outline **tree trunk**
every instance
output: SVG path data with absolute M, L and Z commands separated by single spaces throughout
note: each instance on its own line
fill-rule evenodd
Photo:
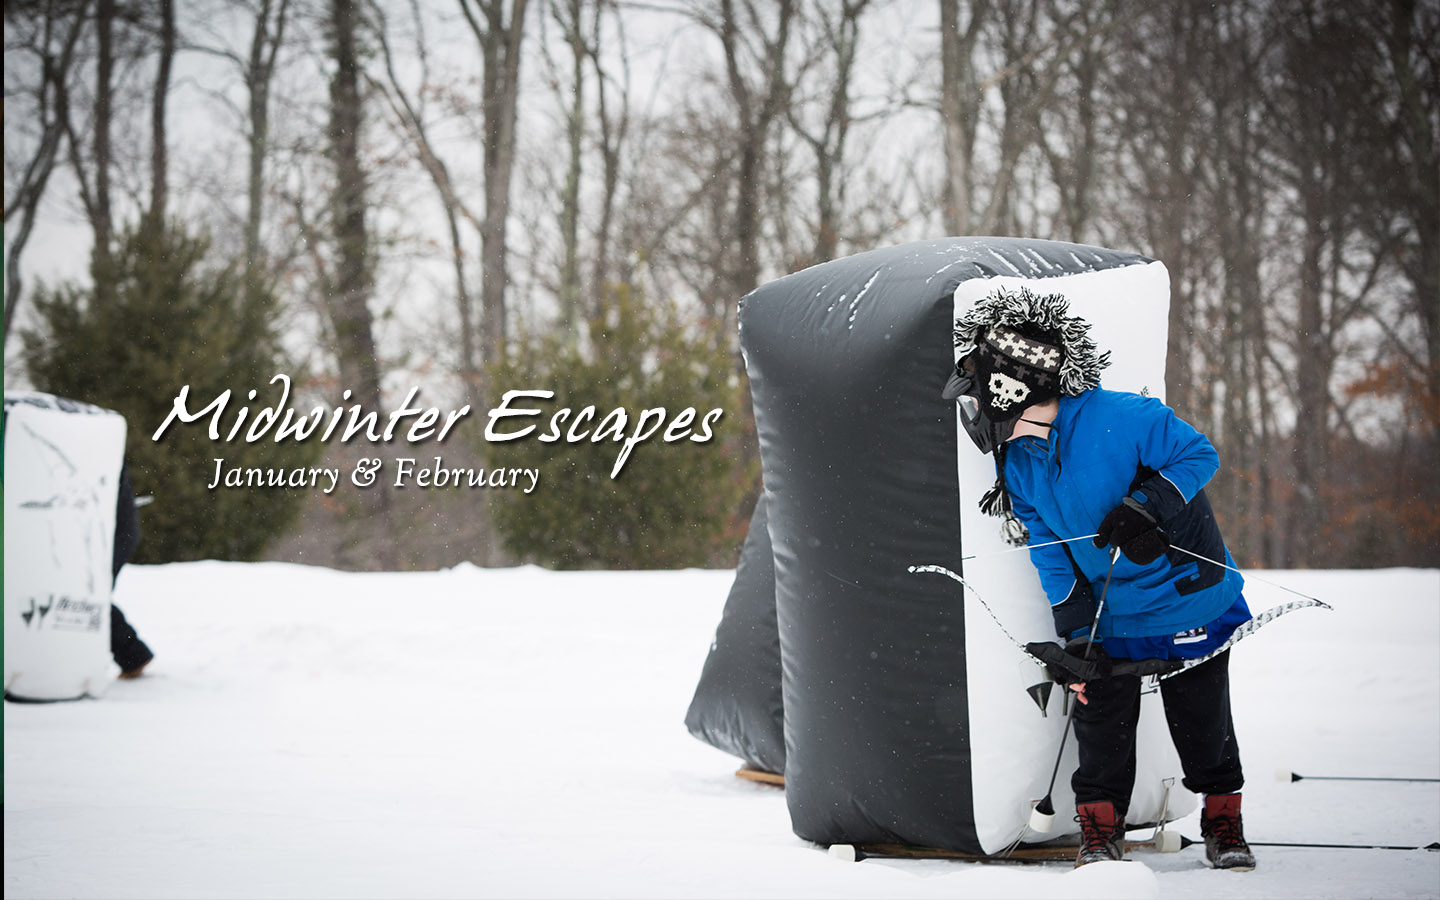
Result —
M 1268 477 L 1261 477 L 1268 453 L 1268 423 L 1260 411 L 1269 409 L 1268 392 L 1272 389 L 1266 374 L 1266 310 L 1261 285 L 1259 242 L 1262 231 L 1261 181 L 1255 175 L 1262 164 L 1257 147 L 1256 55 L 1259 51 L 1243 9 L 1236 15 L 1236 2 L 1217 10 L 1209 23 L 1217 35 L 1206 69 L 1214 75 L 1209 92 L 1215 109 L 1207 156 L 1213 160 L 1215 197 L 1217 248 L 1222 270 L 1220 297 L 1223 318 L 1222 337 L 1207 355 L 1221 360 L 1212 380 L 1219 385 L 1222 428 L 1213 436 L 1222 459 L 1214 498 L 1229 548 L 1243 564 L 1266 565 L 1269 535 L 1262 518 L 1270 509 Z
M 568 0 L 563 8 L 555 10 L 571 53 L 572 78 L 570 104 L 566 119 L 568 162 L 564 187 L 562 191 L 560 220 L 563 252 L 559 297 L 561 315 L 560 326 L 567 336 L 575 336 L 580 302 L 580 249 L 579 244 L 580 190 L 583 171 L 585 116 L 584 89 L 588 50 L 584 32 L 582 0 Z
M 331 203 L 332 225 L 335 245 L 334 292 L 327 300 L 337 342 L 337 353 L 342 383 L 360 400 L 380 408 L 380 381 L 369 301 L 373 288 L 368 227 L 366 220 L 366 179 L 360 148 L 363 117 L 358 50 L 359 11 L 354 0 L 331 0 L 330 10 L 335 71 L 330 87 L 329 140 L 336 181 Z
M 168 169 L 166 111 L 171 78 L 171 70 L 176 48 L 176 33 L 174 0 L 157 0 L 160 14 L 160 44 L 157 57 L 157 71 L 153 92 L 151 134 L 151 192 L 149 209 L 146 214 L 146 226 L 156 232 L 163 228 L 166 211 L 168 188 Z
M 602 66 L 597 47 L 592 47 L 590 54 L 595 73 L 597 105 L 597 121 L 600 131 L 600 149 L 602 160 L 602 192 L 594 262 L 591 273 L 590 304 L 595 305 L 600 303 L 612 278 L 611 246 L 620 181 L 620 154 L 628 129 L 628 93 L 622 93 L 618 121 L 612 123 L 608 97 L 607 75 Z M 594 34 L 600 34 L 599 19 L 603 4 L 596 4 Z M 617 18 L 617 28 L 623 28 L 623 19 Z M 593 313 L 594 309 L 586 309 L 587 314 Z
M 1197 406 L 1191 353 L 1195 346 L 1196 324 L 1195 299 L 1191 280 L 1188 226 L 1192 176 L 1186 161 L 1191 142 L 1189 123 L 1194 97 L 1190 66 L 1193 35 L 1183 2 L 1171 6 L 1168 38 L 1175 51 L 1174 66 L 1164 74 L 1166 111 L 1160 115 L 1158 124 L 1162 132 L 1155 136 L 1160 147 L 1164 169 L 1160 194 L 1154 198 L 1159 204 L 1158 216 L 1160 231 L 1154 243 L 1171 274 L 1172 286 L 1166 365 L 1167 402 L 1182 417 L 1203 426 L 1207 418 Z
M 1078 133 L 1071 164 L 1068 168 L 1068 175 L 1058 187 L 1061 195 L 1063 220 L 1066 228 L 1064 239 L 1076 242 L 1086 242 L 1093 208 L 1091 197 L 1099 155 L 1096 93 L 1101 69 L 1101 52 L 1096 45 L 1098 41 L 1086 40 L 1074 65 L 1076 84 L 1075 114 Z
M 114 31 L 117 12 L 114 0 L 99 0 L 96 15 L 97 44 L 93 147 L 95 177 L 92 204 L 89 213 L 94 241 L 92 252 L 93 267 L 96 273 L 95 295 L 98 302 L 107 305 L 113 301 L 111 253 L 113 240 L 110 175 L 111 157 L 111 134 L 114 70 Z
M 483 64 L 482 86 L 484 213 L 480 228 L 481 246 L 481 353 L 486 362 L 502 357 L 507 339 L 506 293 L 508 284 L 508 249 L 506 231 L 514 166 L 521 49 L 528 0 L 511 0 L 507 22 L 505 0 L 458 0 L 480 48 Z
M 1306 567 L 1318 561 L 1318 542 L 1325 526 L 1322 497 L 1326 477 L 1325 452 L 1329 436 L 1327 424 L 1329 409 L 1328 383 L 1329 363 L 1322 304 L 1323 292 L 1323 256 L 1329 224 L 1319 209 L 1318 186 L 1312 184 L 1300 186 L 1308 196 L 1304 198 L 1305 218 L 1299 279 L 1299 302 L 1296 387 L 1296 424 L 1294 432 L 1295 486 L 1297 494 L 1297 513 L 1291 529 L 1301 537 L 1298 547 L 1292 548 L 1288 566 Z
M 325 299 L 336 342 L 336 352 L 342 386 L 351 392 L 351 400 L 377 411 L 383 410 L 379 364 L 373 330 L 373 318 L 368 305 L 373 291 L 373 265 L 366 214 L 366 175 L 361 153 L 361 139 L 364 123 L 359 40 L 360 12 L 354 0 L 330 0 L 330 20 L 334 73 L 330 86 L 329 144 L 336 181 L 331 199 L 331 224 L 334 247 L 333 281 Z M 394 568 L 392 508 L 387 487 L 381 483 L 364 492 L 369 513 L 382 521 L 379 560 L 381 568 Z
M 247 201 L 243 236 L 244 274 L 247 291 L 255 292 L 269 279 L 261 240 L 261 229 L 264 212 L 266 165 L 269 152 L 269 99 L 278 51 L 282 43 L 287 20 L 288 0 L 262 0 L 254 16 L 254 29 L 247 63 L 244 72 L 244 81 L 247 93 L 247 114 L 249 130 L 247 137 Z
M 942 188 L 942 225 L 948 235 L 969 235 L 971 227 L 972 170 L 981 96 L 973 58 L 981 29 L 986 19 L 990 4 L 985 0 L 970 3 L 970 17 L 963 30 L 960 21 L 960 0 L 940 0 L 941 88 L 940 109 L 946 177 Z

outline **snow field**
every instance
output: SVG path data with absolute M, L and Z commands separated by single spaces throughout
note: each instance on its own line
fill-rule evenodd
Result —
M 1440 852 L 1256 848 L 1261 866 L 1249 874 L 1210 871 L 1199 848 L 1078 870 L 929 861 L 839 862 L 791 833 L 783 792 L 733 777 L 740 762 L 689 737 L 682 722 L 731 582 L 730 571 L 554 573 L 534 568 L 483 570 L 468 565 L 435 573 L 357 574 L 291 565 L 204 562 L 124 569 L 116 600 L 158 655 L 144 679 L 115 683 L 101 700 L 5 707 L 5 897 L 1072 897 L 1263 898 L 1440 897 Z M 1367 572 L 1259 572 L 1255 575 L 1333 603 L 1337 611 L 1300 610 L 1250 637 L 1232 653 L 1235 717 L 1247 769 L 1246 828 L 1251 840 L 1424 845 L 1440 839 L 1440 783 L 1278 782 L 1274 773 L 1440 778 L 1440 569 Z M 1252 579 L 1246 595 L 1257 612 L 1289 596 Z M 1198 838 L 1198 813 L 1175 827 Z

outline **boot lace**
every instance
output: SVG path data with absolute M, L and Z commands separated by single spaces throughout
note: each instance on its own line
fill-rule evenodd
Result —
M 1240 816 L 1218 816 L 1208 820 L 1208 833 L 1213 837 L 1219 849 L 1228 849 L 1246 846 Z
M 1105 822 L 1095 813 L 1087 810 L 1079 813 L 1076 818 L 1081 825 L 1083 844 L 1083 852 L 1087 853 L 1096 852 L 1103 852 L 1108 854 L 1116 829 L 1115 824 Z

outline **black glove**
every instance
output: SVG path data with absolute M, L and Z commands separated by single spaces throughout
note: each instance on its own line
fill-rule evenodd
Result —
M 1026 645 L 1026 650 L 1043 663 L 1051 677 L 1058 684 L 1067 685 L 1087 682 L 1110 676 L 1113 667 L 1111 658 L 1097 642 L 1092 646 L 1088 638 L 1074 638 L 1063 647 L 1052 642 L 1033 642 Z
M 1104 547 L 1111 544 L 1117 546 L 1126 557 L 1136 564 L 1145 565 L 1160 557 L 1170 546 L 1168 538 L 1160 529 L 1155 518 L 1135 499 L 1127 496 L 1122 503 L 1110 511 L 1099 525 L 1094 542 L 1095 547 Z

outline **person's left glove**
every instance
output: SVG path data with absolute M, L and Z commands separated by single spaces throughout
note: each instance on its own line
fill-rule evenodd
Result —
M 1101 522 L 1093 542 L 1097 548 L 1113 544 L 1129 559 L 1136 564 L 1145 565 L 1160 557 L 1170 546 L 1169 539 L 1159 527 L 1157 520 L 1135 498 L 1127 496 L 1122 503 L 1110 511 Z

